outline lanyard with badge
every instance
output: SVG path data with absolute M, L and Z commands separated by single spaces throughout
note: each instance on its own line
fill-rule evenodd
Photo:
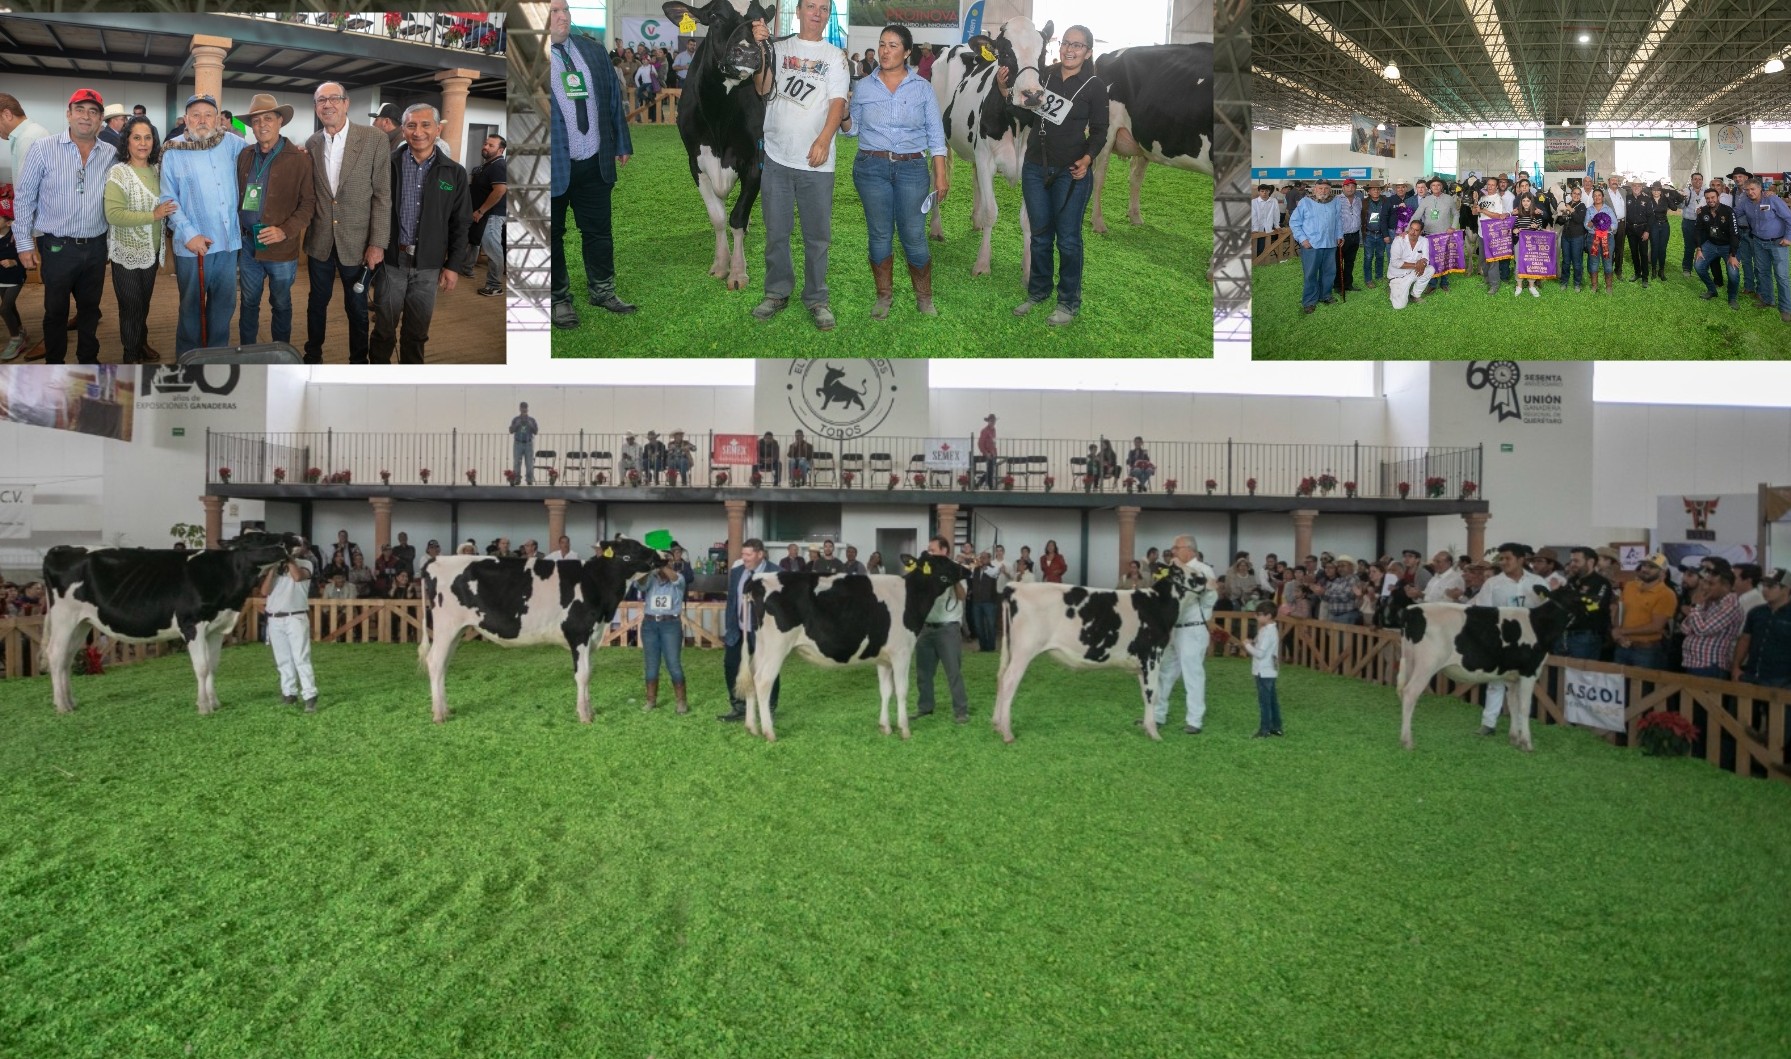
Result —
M 561 53 L 562 61 L 565 67 L 560 74 L 560 80 L 566 97 L 570 100 L 586 100 L 589 96 L 589 89 L 584 76 L 579 70 L 573 67 L 569 55 Z
M 272 151 L 268 152 L 252 172 L 250 181 L 245 188 L 240 208 L 259 217 L 262 207 L 265 186 L 263 179 L 274 160 L 283 148 L 286 141 L 282 138 Z M 268 246 L 261 241 L 261 232 L 268 226 L 258 220 L 251 227 L 255 250 L 266 250 Z

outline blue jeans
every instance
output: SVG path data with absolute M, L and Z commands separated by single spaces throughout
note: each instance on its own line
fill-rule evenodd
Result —
M 997 602 L 990 601 L 972 603 L 973 628 L 981 650 L 985 652 L 993 651 L 997 645 L 998 621 Z
M 645 679 L 652 682 L 659 679 L 662 659 L 673 683 L 678 686 L 686 682 L 681 663 L 681 651 L 683 644 L 682 621 L 660 621 L 647 618 L 641 625 L 641 641 L 644 649 L 645 665 Z
M 513 471 L 518 481 L 522 481 L 529 485 L 533 485 L 534 443 L 532 438 L 526 441 L 516 437 L 513 441 Z
M 1589 239 L 1585 236 L 1562 239 L 1562 252 L 1559 264 L 1560 282 L 1564 289 L 1568 285 L 1570 271 L 1575 288 L 1582 286 L 1584 271 L 1584 254 Z
M 499 287 L 504 283 L 506 272 L 504 241 L 506 216 L 501 214 L 486 216 L 480 244 L 488 263 L 485 285 L 489 287 Z
M 1254 677 L 1259 706 L 1259 731 L 1277 732 L 1283 728 L 1278 697 L 1276 677 L 1259 677 Z
M 208 252 L 206 259 L 204 293 L 206 299 L 203 342 L 201 334 L 200 290 L 198 280 L 198 258 L 178 255 L 175 260 L 180 301 L 175 350 L 178 353 L 207 346 L 229 345 L 229 324 L 236 305 L 238 251 Z
M 1057 303 L 1072 313 L 1078 312 L 1081 301 L 1083 262 L 1083 221 L 1092 186 L 1092 177 L 1086 174 L 1081 180 L 1072 179 L 1066 167 L 1050 168 L 1028 162 L 1022 169 L 1022 193 L 1031 228 L 1031 269 L 1028 291 L 1028 299 L 1043 302 L 1051 296 L 1054 246 L 1058 265 Z
M 1704 281 L 1708 293 L 1715 295 L 1717 291 L 1716 283 L 1710 278 L 1709 271 L 1716 259 L 1722 255 L 1722 248 L 1713 242 L 1707 241 L 1701 246 L 1703 257 L 1696 262 L 1696 270 L 1698 277 Z M 1729 268 L 1727 272 L 1727 291 L 1728 301 L 1732 304 L 1736 302 L 1739 282 L 1739 269 Z
M 259 310 L 263 287 L 265 282 L 271 309 L 270 337 L 273 342 L 290 342 L 292 318 L 291 287 L 296 277 L 298 261 L 264 262 L 256 260 L 252 252 L 246 250 L 240 253 L 238 264 L 238 288 L 241 302 L 238 323 L 239 344 L 253 346 L 259 339 Z
M 1365 231 L 1361 237 L 1364 250 L 1364 283 L 1371 283 L 1386 278 L 1389 251 L 1387 242 L 1378 232 Z
M 1687 675 L 1712 679 L 1728 679 L 1730 670 L 1721 666 L 1708 666 L 1706 667 L 1690 667 L 1685 670 Z
M 1653 669 L 1664 669 L 1666 660 L 1665 651 L 1662 645 L 1619 647 L 1615 650 L 1614 661 L 1620 665 Z
M 1616 247 L 1617 239 L 1613 229 L 1606 240 L 1605 251 L 1601 254 L 1595 251 L 1592 236 L 1587 236 L 1587 273 L 1595 279 L 1601 274 L 1610 275 L 1613 270 L 1613 257 Z
M 1754 271 L 1757 291 L 1762 298 L 1781 312 L 1791 312 L 1791 248 L 1757 237 L 1752 240 L 1754 249 Z M 1776 281 L 1776 298 L 1774 291 Z
M 929 264 L 930 256 L 921 204 L 930 190 L 929 162 L 926 157 L 895 162 L 859 152 L 854 161 L 852 172 L 853 182 L 863 204 L 869 237 L 869 260 L 873 265 L 892 258 L 894 234 L 899 228 L 905 259 L 911 267 L 919 268 Z
M 1741 293 L 1751 293 L 1755 291 L 1757 283 L 1754 258 L 1750 248 L 1753 241 L 1751 230 L 1739 226 L 1741 211 L 1737 209 L 1737 254 L 1742 275 Z
M 321 363 L 327 324 L 327 311 L 333 296 L 333 290 L 339 279 L 343 292 L 343 310 L 347 321 L 349 363 L 368 363 L 369 335 L 368 291 L 354 292 L 353 287 L 363 272 L 362 261 L 342 262 L 333 250 L 328 260 L 306 256 L 309 284 L 305 357 L 306 363 Z
M 1330 300 L 1335 283 L 1337 263 L 1335 246 L 1300 250 L 1304 282 L 1302 294 L 1302 308 L 1310 307 L 1322 300 Z
M 1664 271 L 1667 258 L 1667 250 L 1669 239 L 1670 225 L 1668 220 L 1663 217 L 1655 221 L 1651 231 L 1650 264 L 1657 271 Z
M 1570 658 L 1584 660 L 1599 660 L 1602 652 L 1602 637 L 1591 629 L 1566 632 L 1561 639 L 1559 653 Z
M 1681 218 L 1680 224 L 1683 249 L 1682 271 L 1688 272 L 1692 270 L 1694 262 L 1694 254 L 1699 245 L 1697 221 Z

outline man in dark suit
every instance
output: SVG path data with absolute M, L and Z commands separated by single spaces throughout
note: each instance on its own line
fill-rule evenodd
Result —
M 620 165 L 625 165 L 633 152 L 618 82 L 612 64 L 599 46 L 585 37 L 571 35 L 571 18 L 567 0 L 550 0 L 548 26 L 550 35 L 551 197 L 550 253 L 551 275 L 551 321 L 556 328 L 577 328 L 579 321 L 573 302 L 564 247 L 566 210 L 571 208 L 579 229 L 590 304 L 618 314 L 634 313 L 637 308 L 616 296 L 610 201 Z
M 734 691 L 742 660 L 742 643 L 750 650 L 756 648 L 756 636 L 742 629 L 742 587 L 749 574 L 777 572 L 777 568 L 766 559 L 763 540 L 751 537 L 742 544 L 741 563 L 729 571 L 726 609 L 724 613 L 724 671 L 731 712 L 717 716 L 720 721 L 743 721 L 745 714 L 745 703 L 735 695 Z M 775 712 L 781 685 L 781 677 L 772 687 L 769 707 Z

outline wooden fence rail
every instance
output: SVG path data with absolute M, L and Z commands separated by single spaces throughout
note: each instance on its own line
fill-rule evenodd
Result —
M 1786 758 L 1791 730 L 1791 691 L 1551 655 L 1536 688 L 1531 715 L 1546 725 L 1567 725 L 1561 694 L 1564 669 L 1619 675 L 1625 682 L 1628 744 L 1639 745 L 1637 725 L 1642 715 L 1657 710 L 1677 713 L 1692 721 L 1702 733 L 1692 753 L 1740 775 L 1791 780 Z M 1391 688 L 1396 682 L 1399 660 L 1398 631 L 1304 619 L 1281 619 L 1283 663 Z M 312 601 L 310 615 L 313 641 L 347 643 L 419 643 L 425 626 L 421 601 L 411 600 Z M 42 617 L 0 619 L 0 673 L 8 678 L 41 675 Z M 701 648 L 721 647 L 724 604 L 714 602 L 686 603 L 683 624 L 687 642 Z M 624 603 L 600 642 L 611 646 L 637 643 L 644 610 L 639 602 Z M 106 666 L 122 665 L 170 653 L 170 644 L 138 645 L 108 643 L 101 652 Z M 1213 620 L 1234 642 L 1213 648 L 1215 654 L 1236 654 L 1253 617 L 1221 612 Z M 1459 684 L 1439 674 L 1429 690 L 1476 705 L 1483 704 L 1483 685 Z M 234 634 L 243 643 L 261 639 L 262 600 L 251 599 Z M 1397 700 L 1388 693 L 1387 741 L 1396 739 Z

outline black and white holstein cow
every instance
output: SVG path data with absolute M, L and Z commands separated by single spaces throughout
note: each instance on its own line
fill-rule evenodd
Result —
M 268 568 L 280 563 L 301 540 L 294 535 L 246 534 L 221 550 L 52 547 L 45 556 L 43 574 L 50 605 L 45 624 L 44 651 L 58 713 L 75 710 L 70 677 L 72 662 L 89 626 L 116 641 L 131 643 L 185 642 L 198 683 L 197 712 L 211 714 L 218 705 L 213 680 L 224 636 L 234 629 L 246 599 Z
M 1413 747 L 1411 724 L 1415 704 L 1439 672 L 1457 682 L 1481 684 L 1505 682 L 1511 744 L 1526 751 L 1533 750 L 1529 724 L 1533 690 L 1549 650 L 1571 621 L 1585 613 L 1586 603 L 1577 590 L 1566 586 L 1546 593 L 1547 599 L 1533 608 L 1471 606 L 1454 603 L 1410 604 L 1404 611 L 1398 686 L 1402 707 L 1401 743 L 1407 750 Z
M 748 732 L 776 741 L 768 699 L 790 653 L 830 669 L 872 661 L 878 668 L 881 701 L 880 730 L 889 735 L 889 706 L 892 690 L 897 702 L 898 726 L 903 739 L 910 738 L 906 702 L 909 670 L 917 639 L 936 600 L 971 574 L 951 558 L 927 555 L 917 558 L 903 555 L 903 575 L 821 575 L 813 573 L 772 572 L 753 575 L 743 587 L 751 610 L 746 629 L 756 634 L 756 644 L 747 655 L 736 682 L 735 696 L 746 703 L 745 723 Z
M 1111 153 L 1130 158 L 1131 185 L 1128 215 L 1131 225 L 1141 224 L 1140 191 L 1148 164 L 1154 163 L 1213 175 L 1212 154 L 1214 108 L 1212 47 L 1211 43 L 1122 48 L 1097 59 L 1095 69 L 1108 88 L 1110 121 L 1107 141 L 1093 162 L 1093 229 L 1100 234 L 1108 231 L 1102 212 L 1102 190 Z
M 999 211 L 992 184 L 997 172 L 1012 186 L 1019 183 L 1028 139 L 1038 120 L 1036 109 L 1044 99 L 1043 73 L 1046 46 L 1054 30 L 1049 20 L 1041 30 L 1023 15 L 1006 21 L 995 38 L 979 35 L 962 45 L 954 46 L 934 63 L 931 77 L 949 149 L 975 165 L 974 226 L 983 233 L 980 250 L 971 274 L 989 274 L 992 236 Z M 1030 276 L 1030 220 L 1022 207 L 1022 285 Z M 1009 92 L 1004 96 L 999 90 L 995 74 L 1002 65 L 1010 70 Z M 939 210 L 932 211 L 931 236 L 939 241 L 945 239 Z
M 753 0 L 740 11 L 728 0 L 713 0 L 699 7 L 672 0 L 662 5 L 666 17 L 677 23 L 687 14 L 708 29 L 691 61 L 679 105 L 678 128 L 688 156 L 691 174 L 698 188 L 715 233 L 715 253 L 710 275 L 726 279 L 727 290 L 743 289 L 749 284 L 744 252 L 746 232 L 761 184 L 761 142 L 767 105 L 753 85 L 753 77 L 771 54 L 752 40 L 751 22 L 761 18 L 772 24 L 777 10 Z M 737 182 L 741 190 L 730 213 L 725 204 Z
M 1099 590 L 1054 583 L 1012 583 L 1002 593 L 1007 629 L 1002 642 L 993 725 L 1005 742 L 1012 742 L 1011 705 L 1030 662 L 1041 654 L 1050 654 L 1073 669 L 1118 668 L 1138 673 L 1144 700 L 1144 726 L 1151 739 L 1159 739 L 1153 709 L 1161 689 L 1162 658 L 1169 647 L 1184 595 L 1204 588 L 1206 579 L 1173 562 L 1157 569 L 1151 588 L 1131 590 Z
M 654 569 L 663 559 L 662 554 L 637 541 L 622 539 L 604 542 L 599 556 L 585 561 L 486 556 L 443 556 L 430 563 L 424 575 L 423 597 L 428 609 L 418 656 L 429 674 L 435 723 L 445 722 L 449 715 L 445 694 L 445 672 L 464 630 L 472 627 L 482 638 L 505 647 L 561 643 L 573 651 L 578 719 L 585 724 L 593 720 L 589 691 L 592 651 L 624 598 L 628 584 Z

